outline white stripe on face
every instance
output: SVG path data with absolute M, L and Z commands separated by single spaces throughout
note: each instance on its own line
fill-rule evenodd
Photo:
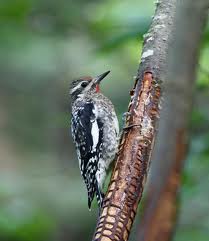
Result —
M 84 83 L 88 83 L 87 84 L 90 82 L 83 80 L 85 81 L 82 81 L 77 85 L 73 88 L 71 89 L 70 94 L 72 94 L 78 90 L 79 89 L 84 89 L 85 87 L 80 86 Z

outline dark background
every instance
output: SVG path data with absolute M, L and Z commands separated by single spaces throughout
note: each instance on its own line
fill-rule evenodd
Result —
M 152 0 L 130 0 L 87 1 L 81 0 L 74 1 L 66 0 L 0 0 L 0 161 L 0 241 L 51 241 L 90 240 L 93 233 L 97 215 L 97 208 L 95 202 L 91 212 L 88 211 L 86 190 L 80 175 L 75 151 L 69 131 L 70 122 L 68 90 L 71 80 L 77 77 L 85 75 L 97 75 L 111 69 L 111 73 L 102 83 L 101 89 L 114 103 L 120 122 L 129 102 L 129 91 L 133 85 L 133 81 L 139 62 L 143 35 L 147 30 L 154 12 L 154 5 Z M 190 127 L 191 131 L 189 155 L 186 161 L 181 192 L 180 207 L 180 218 L 175 239 L 179 241 L 190 240 L 207 241 L 209 236 L 209 110 L 209 26 L 207 26 L 201 46 L 201 55 L 199 63 L 193 111 L 191 115 Z M 135 240 L 136 221 L 130 240 Z M 136 220 L 141 219 L 137 215 Z

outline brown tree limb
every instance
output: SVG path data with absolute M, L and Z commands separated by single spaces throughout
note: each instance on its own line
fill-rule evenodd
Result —
M 172 48 L 169 49 L 168 68 L 168 76 L 164 83 L 165 89 L 164 94 L 165 98 L 162 110 L 158 138 L 153 158 L 152 174 L 150 180 L 147 198 L 143 216 L 139 225 L 138 236 L 138 241 L 166 241 L 171 240 L 175 228 L 178 211 L 178 190 L 180 185 L 182 168 L 185 157 L 188 138 L 188 122 L 191 111 L 195 76 L 196 76 L 196 68 L 198 61 L 200 42 L 206 21 L 207 17 L 207 8 L 209 1 L 207 0 L 194 1 L 190 0 L 185 0 L 178 3 L 173 31 L 173 41 Z
M 186 152 L 187 149 L 186 136 L 185 130 L 183 130 L 177 133 L 175 150 L 174 157 L 175 161 L 171 167 L 168 171 L 168 178 L 162 187 L 160 192 L 158 194 L 158 200 L 155 199 L 156 195 L 156 189 L 152 186 L 149 187 L 149 191 L 148 196 L 146 199 L 145 211 L 144 212 L 141 221 L 139 225 L 138 234 L 138 240 L 142 241 L 162 241 L 169 241 L 173 235 L 176 224 L 177 214 L 178 208 L 178 191 L 181 181 L 181 173 Z M 155 201 L 153 204 L 153 199 Z M 161 175 L 161 173 L 158 174 Z
M 127 241 L 133 223 L 139 202 L 141 199 L 146 179 L 155 137 L 156 133 L 156 123 L 159 116 L 159 108 L 161 92 L 161 83 L 164 81 L 166 69 L 166 61 L 167 51 L 171 35 L 173 19 L 175 11 L 175 5 L 177 0 L 163 0 L 157 2 L 157 8 L 149 31 L 145 37 L 141 60 L 134 88 L 131 93 L 132 97 L 128 110 L 130 114 L 127 118 L 126 122 L 127 126 L 124 130 L 120 143 L 116 163 L 111 179 L 98 222 L 93 240 L 109 241 L 113 240 Z

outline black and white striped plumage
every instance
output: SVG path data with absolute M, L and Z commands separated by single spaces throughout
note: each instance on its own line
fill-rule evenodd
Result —
M 119 129 L 117 117 L 113 106 L 110 100 L 103 95 L 99 90 L 98 86 L 100 81 L 109 73 L 109 71 L 95 78 L 85 77 L 79 79 L 72 82 L 70 92 L 72 100 L 72 115 L 71 126 L 73 139 L 76 145 L 77 155 L 78 155 L 80 171 L 86 185 L 88 193 L 88 205 L 90 209 L 95 193 L 96 195 L 99 206 L 101 206 L 103 197 L 102 189 L 107 170 L 117 150 Z

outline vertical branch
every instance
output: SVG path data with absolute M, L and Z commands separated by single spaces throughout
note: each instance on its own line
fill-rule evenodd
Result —
M 170 38 L 175 10 L 175 5 L 177 0 L 162 0 L 157 2 L 157 8 L 149 31 L 145 37 L 141 60 L 135 85 L 131 94 L 131 101 L 128 110 L 130 114 L 127 118 L 126 122 L 127 128 L 125 128 L 120 142 L 118 154 L 116 160 L 116 164 L 114 169 L 98 222 L 93 240 L 100 240 L 104 241 L 117 240 L 124 241 L 128 240 L 129 235 L 135 216 L 137 210 L 138 204 L 141 199 L 144 187 L 156 133 L 156 123 L 159 116 L 159 107 L 161 92 L 161 84 L 164 80 L 166 71 L 166 55 Z
M 165 98 L 161 115 L 158 138 L 153 158 L 153 163 L 145 209 L 139 226 L 138 235 L 138 241 L 167 241 L 171 239 L 174 232 L 178 211 L 178 191 L 180 184 L 183 164 L 186 154 L 186 148 L 188 140 L 188 122 L 191 111 L 195 77 L 196 75 L 195 71 L 198 60 L 200 43 L 202 34 L 207 18 L 207 9 L 209 2 L 208 0 L 193 1 L 187 0 L 178 2 L 173 30 L 173 41 L 172 46 L 169 50 L 168 67 L 168 75 L 164 83 L 165 89 L 164 94 Z

